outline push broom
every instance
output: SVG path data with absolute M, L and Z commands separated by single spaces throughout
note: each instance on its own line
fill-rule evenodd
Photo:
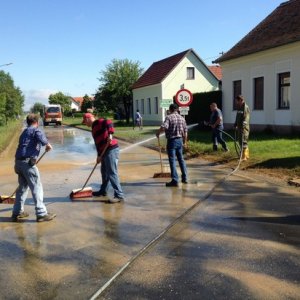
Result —
M 160 139 L 158 136 L 158 140 L 159 154 L 160 158 L 161 172 L 159 173 L 155 173 L 153 176 L 153 178 L 166 178 L 171 177 L 171 174 L 168 172 L 163 172 L 163 166 L 162 161 L 161 148 Z
M 18 188 L 16 188 L 16 189 L 10 196 L 4 195 L 0 195 L 0 203 L 13 204 L 14 204 L 15 200 L 15 193 L 16 193 Z M 43 157 L 46 153 L 48 151 L 45 151 L 40 157 L 37 161 L 36 164 L 38 164 L 38 163 Z
M 82 188 L 78 189 L 74 189 L 70 194 L 70 198 L 72 199 L 81 198 L 92 197 L 92 188 L 90 187 L 86 187 L 87 184 L 92 175 L 98 164 L 97 161 Z M 109 145 L 109 143 L 107 143 L 100 156 L 100 163 L 101 161 L 103 156 L 105 152 Z

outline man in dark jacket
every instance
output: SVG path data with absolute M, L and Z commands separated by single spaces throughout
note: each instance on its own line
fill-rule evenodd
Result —
M 248 106 L 245 102 L 244 98 L 242 95 L 238 95 L 236 98 L 237 109 L 236 118 L 234 125 L 235 129 L 237 130 L 238 136 L 238 140 L 241 148 L 242 154 L 242 160 L 246 160 L 249 159 L 249 151 L 248 144 L 250 129 L 250 110 Z

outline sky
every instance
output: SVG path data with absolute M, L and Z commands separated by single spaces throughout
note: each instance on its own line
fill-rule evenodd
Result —
M 231 48 L 251 30 L 281 4 L 285 0 L 216 0 L 212 1 L 194 0 L 181 1 L 177 0 L 8 0 L 0 0 L 0 69 L 10 74 L 16 86 L 21 89 L 25 97 L 25 110 L 29 110 L 36 102 L 47 104 L 50 94 L 60 92 L 73 97 L 81 97 L 86 94 L 93 95 L 101 84 L 99 80 L 101 74 L 114 59 L 128 59 L 134 62 L 140 62 L 140 66 L 145 70 L 154 62 L 192 48 L 207 65 L 212 65 L 212 61 Z M 11 65 L 2 66 L 11 62 Z

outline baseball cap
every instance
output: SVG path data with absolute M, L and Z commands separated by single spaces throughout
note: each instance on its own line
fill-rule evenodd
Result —
M 82 124 L 86 124 L 86 119 L 88 119 L 93 117 L 95 116 L 91 113 L 84 113 L 83 115 L 83 119 Z

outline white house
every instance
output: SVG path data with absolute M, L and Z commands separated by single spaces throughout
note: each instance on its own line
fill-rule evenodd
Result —
M 192 48 L 159 61 L 153 63 L 137 81 L 133 86 L 133 111 L 139 110 L 143 117 L 143 124 L 154 125 L 161 124 L 165 117 L 166 113 L 166 109 L 161 107 L 162 100 L 172 100 L 176 94 L 180 89 L 187 89 L 193 93 L 206 92 L 218 90 L 220 81 L 216 76 L 200 58 Z
M 81 105 L 82 101 L 81 99 L 83 99 L 83 97 L 70 97 L 71 103 L 71 110 L 80 111 L 81 107 Z M 82 98 L 80 99 L 81 100 L 80 102 L 78 99 L 78 98 Z
M 231 126 L 235 119 L 236 113 L 234 106 L 234 99 L 236 95 L 242 94 L 251 110 L 251 129 L 258 130 L 270 128 L 278 132 L 283 132 L 300 131 L 300 0 L 291 0 L 283 3 L 279 6 L 231 49 L 215 61 L 221 65 L 223 74 L 222 81 L 224 123 Z

